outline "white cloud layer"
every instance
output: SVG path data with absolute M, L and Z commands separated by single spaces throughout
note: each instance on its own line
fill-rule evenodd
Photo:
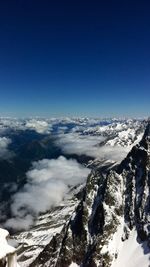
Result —
M 105 140 L 105 137 L 101 136 L 79 135 L 81 134 L 75 133 L 71 133 L 67 134 L 63 134 L 58 136 L 58 140 L 56 142 L 57 145 L 61 147 L 64 152 L 70 154 L 74 154 L 83 155 L 83 154 L 94 157 L 98 157 L 99 153 L 99 144 Z
M 57 146 L 61 147 L 61 148 L 65 153 L 70 154 L 85 155 L 100 159 L 103 159 L 116 161 L 120 161 L 125 157 L 132 147 L 133 145 L 125 147 L 117 145 L 112 146 L 108 144 L 104 145 L 101 143 L 106 140 L 106 138 L 102 136 L 81 135 L 77 133 L 69 133 L 67 134 L 63 134 L 58 136 L 58 140 L 56 142 Z
M 57 159 L 51 159 L 53 160 L 44 159 L 33 163 L 33 169 L 27 172 L 28 183 L 24 186 L 23 190 L 22 190 L 14 195 L 13 200 L 11 207 L 13 217 L 6 222 L 5 227 L 11 227 L 17 229 L 21 229 L 28 228 L 33 222 L 33 216 L 37 215 L 41 212 L 45 212 L 51 207 L 59 204 L 67 192 L 69 185 L 73 186 L 84 181 L 88 175 L 90 171 L 89 169 L 84 167 L 75 160 L 71 159 L 67 160 L 65 157 L 61 156 Z
M 27 121 L 25 126 L 27 129 L 31 129 L 36 131 L 41 134 L 48 133 L 49 133 L 49 130 L 50 126 L 47 121 L 42 120 L 30 119 L 32 120 Z

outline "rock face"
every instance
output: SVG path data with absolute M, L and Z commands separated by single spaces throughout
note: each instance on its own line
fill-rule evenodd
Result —
M 150 122 L 149 122 L 142 139 L 138 145 L 134 146 L 130 152 L 117 168 L 102 172 L 102 169 L 97 166 L 88 177 L 86 185 L 82 193 L 81 199 L 73 212 L 66 221 L 60 233 L 56 233 L 34 261 L 28 265 L 31 267 L 38 267 L 42 266 L 53 267 L 69 267 L 72 262 L 85 267 L 109 267 L 118 257 L 120 244 L 125 242 L 129 238 L 132 231 L 136 231 L 137 237 L 137 242 L 143 246 L 143 253 L 150 253 Z M 116 244 L 115 241 L 117 235 L 118 241 Z

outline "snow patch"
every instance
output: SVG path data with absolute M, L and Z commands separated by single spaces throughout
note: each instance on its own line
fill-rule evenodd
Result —
M 8 235 L 9 237 L 9 232 L 7 230 L 0 228 L 0 259 L 4 258 L 5 257 L 9 254 L 11 253 L 15 253 L 15 248 L 11 247 L 13 246 L 8 245 L 7 241 Z
M 73 261 L 70 266 L 69 264 L 69 267 L 78 267 L 80 266 L 75 263 Z

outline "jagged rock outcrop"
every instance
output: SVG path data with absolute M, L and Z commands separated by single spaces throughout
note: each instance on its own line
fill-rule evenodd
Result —
M 143 241 L 148 238 L 150 245 L 150 238 L 149 240 L 150 230 L 149 232 L 148 227 L 150 212 L 150 122 L 147 127 L 144 135 L 140 143 L 132 149 L 125 160 L 119 165 L 118 171 L 122 176 L 124 180 L 125 186 L 124 185 L 125 190 L 124 195 L 125 195 L 124 214 L 125 221 L 130 229 L 135 226 L 137 230 L 139 238 Z
M 63 228 L 60 234 L 55 235 L 50 242 L 30 266 L 31 267 L 47 266 L 52 267 L 68 267 L 72 261 L 83 267 L 107 267 L 111 266 L 113 259 L 117 257 L 117 251 L 115 245 L 110 251 L 110 246 L 116 233 L 120 229 L 120 241 L 123 242 L 129 237 L 130 231 L 134 228 L 137 232 L 137 239 L 139 243 L 145 242 L 150 249 L 150 123 L 149 121 L 144 135 L 140 143 L 132 148 L 131 152 L 127 156 L 121 163 L 116 170 L 112 170 L 107 173 L 102 173 L 98 168 L 89 175 L 83 194 L 83 197 L 72 215 Z

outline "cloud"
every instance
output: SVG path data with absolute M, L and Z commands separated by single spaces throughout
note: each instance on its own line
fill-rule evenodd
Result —
M 81 135 L 78 133 L 67 133 L 69 134 L 65 134 L 59 135 L 57 140 L 56 141 L 57 146 L 61 147 L 64 153 L 70 154 L 85 155 L 100 159 L 111 160 L 120 162 L 127 154 L 130 150 L 132 148 L 133 144 L 129 146 L 125 147 L 118 145 L 111 146 L 109 143 L 104 145 L 103 143 L 106 139 L 106 137 L 101 136 Z
M 32 215 L 28 214 L 22 218 L 18 217 L 15 217 L 8 220 L 7 221 L 5 224 L 5 228 L 6 227 L 13 229 L 16 229 L 18 231 L 25 229 L 28 229 L 30 225 L 31 226 L 33 223 L 34 219 Z
M 74 154 L 83 155 L 83 154 L 94 157 L 98 157 L 99 153 L 99 146 L 105 139 L 105 137 L 101 136 L 79 135 L 81 134 L 75 133 L 67 133 L 69 134 L 65 134 L 59 135 L 57 140 L 56 141 L 57 146 L 59 146 L 62 148 L 63 152 L 70 154 Z
M 11 139 L 6 137 L 0 137 L 0 159 L 8 159 L 12 157 L 13 156 L 13 152 L 11 152 L 8 148 L 9 144 L 11 143 Z
M 117 162 L 119 162 L 123 160 L 126 156 L 130 150 L 131 148 L 131 146 L 126 147 L 116 146 L 118 145 L 112 146 L 105 145 L 101 147 L 98 150 L 98 158 L 100 159 L 111 160 Z
M 47 121 L 41 120 L 32 119 L 28 121 L 27 121 L 25 125 L 25 126 L 27 129 L 31 129 L 36 131 L 41 134 L 48 133 L 49 133 L 50 127 L 51 129 L 50 125 L 51 126 Z
M 24 127 L 25 123 L 24 120 L 15 118 L 11 118 L 7 117 L 7 118 L 0 117 L 0 134 L 1 134 L 5 135 L 3 134 L 8 133 L 12 130 L 25 130 L 25 125 Z
M 58 205 L 64 197 L 68 190 L 68 186 L 72 186 L 82 182 L 84 182 L 90 171 L 90 170 L 80 164 L 75 160 L 71 159 L 67 160 L 65 157 L 61 156 L 57 159 L 51 159 L 53 160 L 44 159 L 33 163 L 33 166 L 31 170 L 27 172 L 28 183 L 24 187 L 22 190 L 14 195 L 12 201 L 11 209 L 13 217 L 6 222 L 5 227 L 11 227 L 16 229 L 20 228 L 28 228 L 33 222 L 33 218 L 39 214 L 40 212 L 44 212 L 50 209 L 50 207 Z

